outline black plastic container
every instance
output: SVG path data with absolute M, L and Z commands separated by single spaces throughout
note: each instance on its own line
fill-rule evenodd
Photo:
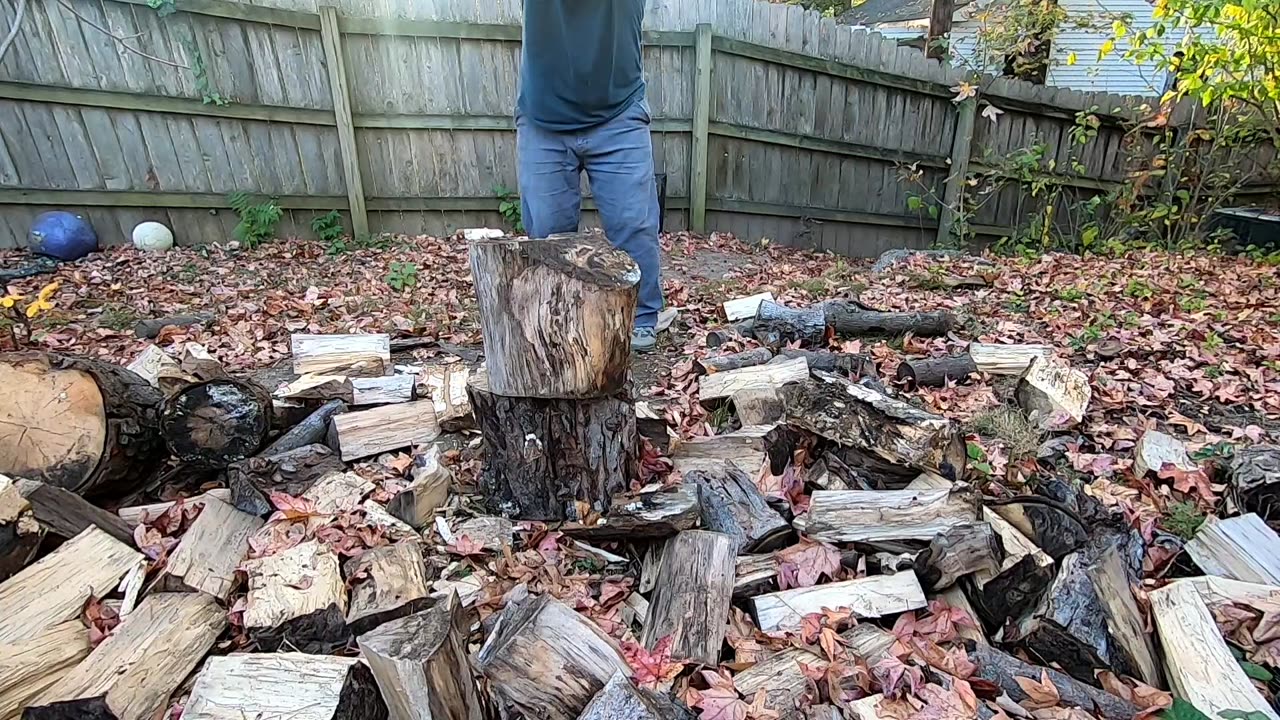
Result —
M 1261 249 L 1272 250 L 1280 249 L 1280 214 L 1256 208 L 1243 207 L 1218 209 L 1214 212 L 1208 227 L 1209 233 L 1221 229 L 1229 230 L 1233 236 L 1233 240 L 1225 243 L 1227 249 L 1238 252 L 1253 246 Z

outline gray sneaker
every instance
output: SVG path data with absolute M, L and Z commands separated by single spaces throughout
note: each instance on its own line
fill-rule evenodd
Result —
M 656 332 L 654 328 L 646 327 L 638 327 L 633 330 L 631 342 L 632 351 L 642 353 L 652 352 L 656 347 Z

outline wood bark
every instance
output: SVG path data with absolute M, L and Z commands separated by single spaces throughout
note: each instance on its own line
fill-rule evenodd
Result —
M 587 706 L 578 720 L 692 720 L 693 716 L 688 709 L 668 695 L 637 687 L 626 673 L 616 673 Z
M 198 313 L 196 314 L 180 314 L 155 318 L 139 319 L 134 326 L 134 330 L 136 337 L 144 339 L 155 339 L 165 327 L 187 327 L 193 325 L 208 323 L 216 317 L 211 313 Z
M 31 480 L 18 479 L 15 484 L 18 491 L 30 505 L 33 516 L 38 523 L 55 536 L 67 539 L 74 537 L 90 527 L 97 527 L 118 540 L 130 544 L 134 541 L 131 527 L 117 515 L 96 506 L 77 495 L 62 488 Z
M 1054 352 L 1051 346 L 1030 344 L 1012 345 L 990 344 L 971 342 L 966 350 L 979 371 L 991 375 L 1017 376 L 1025 372 L 1032 360 L 1038 357 L 1052 357 Z
M 275 555 L 248 561 L 243 566 L 249 583 L 243 620 L 248 634 L 269 651 L 285 645 L 305 652 L 327 653 L 347 642 L 349 633 L 345 620 L 347 594 L 339 568 L 338 557 L 334 551 L 316 541 L 309 541 Z
M 704 374 L 711 374 L 766 364 L 775 357 L 772 351 L 764 347 L 759 347 L 736 353 L 706 357 L 696 361 Z
M 69 672 L 92 651 L 89 629 L 78 618 L 55 625 L 36 637 L 8 644 L 0 644 L 0 718 L 10 720 L 19 716 L 23 708 Z
M 390 337 L 384 334 L 325 335 L 294 334 L 291 338 L 293 372 L 299 375 L 314 374 L 343 375 L 354 377 L 382 377 L 391 367 Z
M 824 608 L 847 608 L 860 618 L 876 618 L 927 606 L 925 594 L 913 572 L 905 571 L 890 575 L 880 575 L 810 587 L 792 589 L 755 597 L 751 600 L 758 627 L 765 632 L 792 630 L 799 628 L 804 615 L 820 611 Z
M 126 492 L 146 481 L 163 456 L 162 442 L 156 431 L 162 395 L 137 374 L 118 366 L 86 358 L 32 351 L 0 354 L 0 474 L 37 480 L 87 496 Z
M 694 530 L 680 533 L 667 542 L 641 640 L 650 650 L 665 637 L 672 636 L 671 657 L 679 657 L 712 666 L 718 664 L 733 592 L 735 568 L 734 538 L 723 533 Z
M 352 404 L 358 406 L 367 406 L 410 402 L 416 399 L 415 388 L 415 375 L 400 374 L 373 378 L 356 378 L 351 381 L 353 388 L 353 397 Z
M 370 669 L 359 658 L 289 653 L 236 654 L 209 657 L 198 676 L 183 710 L 183 720 L 245 720 L 249 718 L 268 720 L 388 720 L 388 709 L 380 694 Z
M 0 645 L 37 637 L 50 627 L 78 616 L 85 601 L 90 594 L 101 597 L 112 591 L 126 574 L 143 563 L 145 556 L 95 527 L 86 530 L 0 585 Z
M 486 365 L 492 392 L 502 396 L 552 398 L 596 398 L 624 391 L 630 364 L 630 336 L 638 295 L 639 269 L 627 254 L 611 247 L 600 233 L 573 233 L 542 239 L 519 240 L 510 238 L 469 242 L 469 254 L 485 347 Z
M 745 697 L 752 698 L 761 689 L 766 691 L 765 708 L 780 713 L 784 720 L 799 717 L 798 708 L 811 685 L 800 666 L 801 663 L 822 671 L 830 664 L 826 659 L 803 649 L 791 647 L 771 655 L 734 676 L 735 686 Z M 841 637 L 846 643 L 846 652 L 850 658 L 862 658 L 870 667 L 886 658 L 895 639 L 892 634 L 872 624 L 860 624 L 842 633 Z
M 310 414 L 301 422 L 294 426 L 261 451 L 260 456 L 272 456 L 287 452 L 308 445 L 325 442 L 328 435 L 330 422 L 335 415 L 346 412 L 347 404 L 339 400 L 331 400 L 326 402 Z
M 776 390 L 772 388 L 766 389 L 748 389 L 735 392 L 730 398 L 739 422 L 744 426 L 775 425 L 783 420 L 785 409 L 781 399 Z
M 702 526 L 708 530 L 725 534 L 732 538 L 732 554 L 770 551 L 782 546 L 791 533 L 791 525 L 775 510 L 769 506 L 751 478 L 731 462 L 725 462 L 716 470 L 694 470 L 684 475 L 686 481 L 700 486 L 702 510 Z
M 829 372 L 848 376 L 852 378 L 874 377 L 878 374 L 874 362 L 868 355 L 820 350 L 807 350 L 788 348 L 783 348 L 778 351 L 778 356 L 786 358 L 804 358 L 807 362 L 810 370 Z
M 977 493 L 966 485 L 937 490 L 863 491 L 816 491 L 812 493 L 809 510 L 803 524 L 803 532 L 813 538 L 831 542 L 870 542 L 900 540 L 931 540 L 938 534 L 956 526 L 978 522 L 980 505 Z
M 231 505 L 215 499 L 209 499 L 204 502 L 200 514 L 184 535 L 166 564 L 162 582 L 165 589 L 204 592 L 225 603 L 236 585 L 236 570 L 249 552 L 249 538 L 262 527 L 263 521 L 259 517 L 239 511 Z
M 499 514 L 521 519 L 555 521 L 580 519 L 576 502 L 585 502 L 594 512 L 602 513 L 609 509 L 613 495 L 624 491 L 638 475 L 638 438 L 634 406 L 626 395 L 577 400 L 560 400 L 507 396 L 491 391 L 486 374 L 476 372 L 469 382 L 468 389 L 477 424 L 484 442 L 486 458 L 481 477 L 482 492 L 489 507 Z
M 896 372 L 896 380 L 904 382 L 910 387 L 941 387 L 949 382 L 963 382 L 978 369 L 969 355 L 954 355 L 940 358 L 909 358 L 900 363 Z
M 182 593 L 155 593 L 150 595 L 83 661 L 38 697 L 23 713 L 24 720 L 82 720 L 86 718 L 109 717 L 119 720 L 148 720 L 165 707 L 172 692 L 203 658 L 227 624 L 225 612 L 209 595 Z
M 815 379 L 785 387 L 782 391 L 790 424 L 856 450 L 870 457 L 877 458 L 902 467 L 933 471 L 951 480 L 962 478 L 967 460 L 964 443 L 956 425 L 947 419 L 927 412 L 878 391 L 828 373 L 816 372 Z
M 261 455 L 234 463 L 226 469 L 225 476 L 231 492 L 231 502 L 238 510 L 264 518 L 275 510 L 268 500 L 271 493 L 278 492 L 296 497 L 301 496 L 323 477 L 346 471 L 344 463 L 325 445 L 314 444 L 300 447 L 274 455 Z
M 430 604 L 430 587 L 420 544 L 410 540 L 368 550 L 346 562 L 346 576 L 352 585 L 346 621 L 353 635 L 363 635 L 386 623 L 418 612 Z
M 1280 537 L 1257 514 L 1248 513 L 1237 517 L 1224 519 L 1210 518 L 1204 522 L 1191 540 L 1186 543 L 1185 549 L 1198 566 L 1206 573 L 1246 582 L 1280 585 Z
M 530 715 L 548 720 L 575 720 L 590 701 L 616 673 L 632 673 L 616 643 L 590 620 L 546 594 L 507 607 L 477 655 L 477 667 L 506 702 Z
M 672 488 L 629 496 L 616 497 L 610 510 L 597 522 L 590 524 L 572 522 L 560 525 L 557 529 L 573 537 L 594 542 L 662 539 L 699 526 L 702 513 L 698 486 L 686 483 Z
M 768 300 L 761 302 L 757 309 L 752 328 L 753 336 L 766 346 L 777 347 L 790 343 L 797 342 L 808 345 L 818 345 L 824 341 L 827 330 L 827 316 L 822 305 L 799 309 L 790 308 Z
M 726 301 L 722 304 L 726 320 L 731 323 L 755 317 L 759 306 L 763 302 L 776 300 L 772 292 L 765 292 Z
M 1276 511 L 1277 502 L 1280 502 L 1280 446 L 1269 444 L 1261 444 L 1245 448 L 1237 449 L 1231 461 L 1230 470 L 1230 481 L 1240 502 L 1246 511 L 1258 513 L 1268 519 L 1280 516 Z
M 358 644 L 388 705 L 390 720 L 485 720 L 467 653 L 468 624 L 457 596 L 451 593 L 430 608 L 386 623 L 358 638 Z
M 987 522 L 975 522 L 952 526 L 935 535 L 928 547 L 917 555 L 915 562 L 916 573 L 922 585 L 930 591 L 942 590 L 952 585 L 963 576 L 984 571 L 993 575 L 998 573 L 1004 558 L 1004 550 L 998 536 Z
M 768 456 L 766 451 L 769 426 L 746 426 L 736 431 L 720 435 L 672 441 L 669 452 L 674 468 L 683 474 L 695 471 L 719 472 L 727 462 L 731 462 L 744 472 L 753 477 L 758 475 Z
M 211 498 L 230 503 L 233 495 L 229 489 L 217 488 L 206 492 L 177 500 L 119 508 L 115 513 L 131 528 L 143 523 L 156 519 L 179 502 L 189 506 L 202 505 L 207 500 Z
M 434 522 L 435 511 L 447 501 L 453 478 L 452 472 L 441 463 L 439 448 L 433 445 L 415 456 L 410 470 L 411 484 L 393 497 L 387 507 L 392 515 L 420 532 Z
M 872 309 L 856 301 L 833 301 L 823 303 L 828 324 L 838 335 L 902 335 L 909 332 L 917 336 L 944 336 L 957 326 L 955 315 L 947 311 L 917 312 L 888 312 Z
M 739 555 L 736 560 L 735 569 L 734 600 L 743 600 L 775 589 L 778 575 L 778 562 L 773 553 L 753 555 Z
M 1146 618 L 1138 606 L 1130 581 L 1119 552 L 1115 547 L 1108 547 L 1090 566 L 1087 571 L 1092 581 L 1104 613 L 1106 625 L 1110 633 L 1116 651 L 1128 659 L 1129 666 L 1133 668 L 1133 676 L 1154 687 L 1164 687 L 1162 669 L 1151 637 L 1146 630 Z
M 1080 708 L 1097 714 L 1106 720 L 1131 720 L 1138 712 L 1138 708 L 1128 701 L 1079 681 L 1062 672 L 1029 664 L 987 645 L 976 645 L 969 653 L 969 659 L 978 666 L 974 677 L 993 683 L 1016 702 L 1021 702 L 1030 697 L 1015 678 L 1025 678 L 1039 682 L 1043 673 L 1047 674 L 1049 680 L 1058 691 L 1063 705 Z
M 1015 391 L 1015 396 L 1033 424 L 1045 430 L 1052 431 L 1066 429 L 1082 422 L 1091 398 L 1091 389 L 1088 375 L 1062 362 L 1048 358 L 1038 357 L 1033 359 L 1019 381 Z
M 263 447 L 272 425 L 273 406 L 270 394 L 259 385 L 250 381 L 226 378 L 188 386 L 165 401 L 161 418 L 161 432 L 172 455 L 180 460 L 202 467 L 219 469 L 253 456 Z
M 1248 678 L 1224 641 L 1212 616 L 1194 586 L 1181 582 L 1176 582 L 1149 594 L 1153 616 L 1163 650 L 1164 663 L 1170 688 L 1176 696 L 1183 698 L 1209 717 L 1220 717 L 1224 711 L 1233 710 L 1245 713 L 1255 712 L 1273 720 L 1280 717 Z
M 0 475 L 0 582 L 21 571 L 35 558 L 47 530 L 37 520 L 29 502 L 20 492 L 15 482 L 6 476 Z
M 420 400 L 412 402 L 382 406 L 364 410 L 337 414 L 331 419 L 328 444 L 339 452 L 344 461 L 350 461 L 389 451 L 429 442 L 437 438 L 442 433 L 435 414 L 434 402 L 427 400 Z
M 732 397 L 735 393 L 745 390 L 777 389 L 787 384 L 804 380 L 809 376 L 807 361 L 802 358 L 796 358 L 771 362 L 767 364 L 740 368 L 703 376 L 699 380 L 699 399 L 704 402 Z

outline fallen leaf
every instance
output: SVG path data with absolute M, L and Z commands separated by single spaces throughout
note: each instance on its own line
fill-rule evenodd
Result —
M 825 576 L 829 581 L 838 579 L 842 568 L 840 551 L 832 545 L 818 541 L 801 538 L 799 543 L 776 553 L 775 557 L 778 564 L 780 589 L 811 587 L 818 584 L 821 578 Z
M 633 671 L 632 678 L 641 687 L 656 690 L 667 690 L 671 682 L 684 668 L 685 662 L 671 659 L 671 651 L 674 635 L 667 635 L 654 644 L 654 648 L 650 650 L 635 642 L 623 642 L 622 647 L 624 658 Z
M 1061 700 L 1058 690 L 1048 678 L 1047 671 L 1043 670 L 1039 681 L 1029 678 L 1015 676 L 1015 680 L 1023 691 L 1028 697 L 1018 703 L 1029 710 L 1053 707 L 1059 704 Z

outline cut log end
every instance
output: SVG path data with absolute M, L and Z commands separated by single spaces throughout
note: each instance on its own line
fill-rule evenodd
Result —
M 262 447 L 272 425 L 272 403 L 269 393 L 256 383 L 241 380 L 223 379 L 193 385 L 175 395 L 166 402 L 161 420 L 161 431 L 172 454 L 183 461 L 206 467 L 221 468 L 252 456 Z

